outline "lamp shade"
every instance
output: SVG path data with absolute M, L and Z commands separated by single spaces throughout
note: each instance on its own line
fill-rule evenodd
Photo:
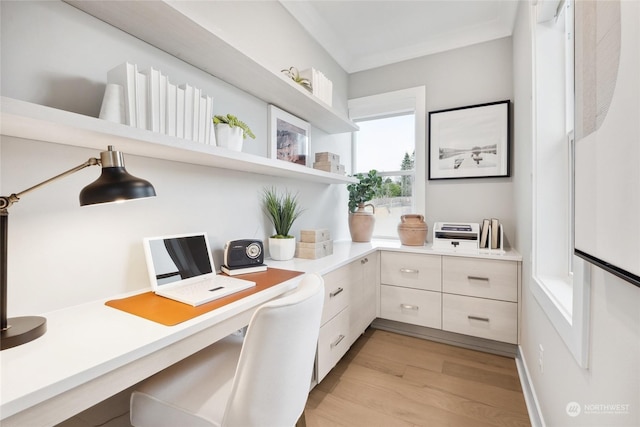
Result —
M 138 178 L 129 174 L 124 167 L 124 162 L 122 153 L 118 151 L 113 151 L 113 147 L 109 146 L 109 150 L 101 153 L 102 172 L 100 176 L 97 180 L 83 188 L 79 197 L 81 206 L 121 201 L 142 198 L 152 197 L 156 196 L 155 190 L 151 183 L 143 179 Z

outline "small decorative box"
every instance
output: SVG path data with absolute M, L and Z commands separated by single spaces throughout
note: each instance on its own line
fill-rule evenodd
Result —
M 328 229 L 319 229 L 315 230 L 300 230 L 300 242 L 311 243 L 315 243 L 330 240 L 330 233 Z
M 296 244 L 296 252 L 295 257 L 306 259 L 315 259 L 324 257 L 333 253 L 333 240 L 328 240 L 315 243 L 304 242 L 300 242 Z
M 341 163 L 340 162 L 340 156 L 336 154 L 328 152 L 320 152 L 315 154 L 315 161 L 318 162 L 329 162 L 337 164 Z
M 332 162 L 314 162 L 313 164 L 313 168 L 316 169 L 338 174 L 345 174 L 345 169 L 344 165 L 339 164 Z

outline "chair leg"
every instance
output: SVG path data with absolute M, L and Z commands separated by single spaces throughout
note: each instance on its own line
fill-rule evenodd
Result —
M 303 412 L 296 423 L 295 427 L 306 427 L 306 424 L 305 413 L 303 410 Z

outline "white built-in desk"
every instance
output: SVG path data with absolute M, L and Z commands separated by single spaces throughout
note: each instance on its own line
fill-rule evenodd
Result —
M 104 305 L 107 300 L 128 296 L 122 295 L 42 314 L 47 318 L 47 331 L 45 335 L 31 342 L 1 352 L 1 394 L 0 414 L 2 426 L 45 426 L 59 423 L 150 376 L 247 325 L 254 310 L 263 303 L 297 286 L 300 276 L 170 328 Z M 366 243 L 334 242 L 334 254 L 317 260 L 295 259 L 283 262 L 267 261 L 270 266 L 285 269 L 325 274 L 347 264 L 360 257 L 381 250 L 437 254 L 429 247 L 404 247 L 395 241 Z M 446 255 L 485 258 L 497 257 L 508 260 L 521 261 L 520 255 L 512 251 L 502 255 L 491 255 L 447 252 Z

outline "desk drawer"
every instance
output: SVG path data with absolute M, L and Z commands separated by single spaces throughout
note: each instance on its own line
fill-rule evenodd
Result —
M 455 295 L 443 294 L 443 304 L 442 329 L 448 331 L 499 341 L 517 344 L 517 303 Z
M 441 329 L 441 294 L 438 292 L 426 291 L 393 286 L 381 285 L 381 317 L 387 319 L 417 325 Z
M 442 263 L 443 267 L 443 292 L 461 295 L 473 296 L 513 302 L 517 302 L 517 278 L 518 270 L 516 262 L 485 259 L 450 257 L 445 256 Z
M 415 254 L 395 252 L 382 252 L 381 257 L 381 283 L 383 284 L 435 291 L 441 291 L 441 257 L 432 255 Z
M 349 301 L 349 295 L 352 290 L 351 277 L 351 266 L 347 265 L 324 275 L 323 277 L 325 284 L 325 295 L 323 312 L 321 324 L 324 324 L 347 306 Z
M 337 363 L 348 350 L 350 341 L 349 334 L 349 310 L 345 309 L 339 313 L 320 328 L 318 343 L 317 368 L 317 380 L 319 383 Z

